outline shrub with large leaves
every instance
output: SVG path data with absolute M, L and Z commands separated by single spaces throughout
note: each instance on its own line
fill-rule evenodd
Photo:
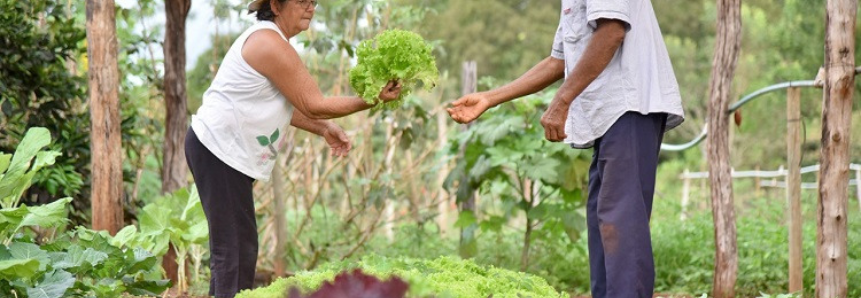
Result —
M 196 274 L 199 270 L 204 251 L 201 247 L 209 239 L 207 222 L 201 204 L 198 192 L 195 187 L 191 185 L 190 190 L 182 188 L 173 193 L 157 199 L 152 203 L 145 206 L 139 215 L 141 235 L 146 240 L 143 244 L 144 248 L 159 255 L 166 254 L 169 244 L 173 245 L 177 253 L 176 261 L 179 266 L 178 277 L 179 289 L 182 291 L 188 288 L 185 271 L 186 258 L 191 257 L 195 267 L 192 272 Z
M 157 295 L 169 285 L 169 281 L 161 280 L 155 256 L 139 247 L 144 238 L 140 237 L 133 226 L 125 228 L 114 237 L 103 231 L 98 232 L 80 227 L 55 238 L 47 233 L 65 229 L 68 222 L 67 211 L 71 198 L 66 198 L 41 206 L 17 206 L 21 196 L 30 185 L 37 172 L 44 167 L 52 164 L 59 153 L 55 151 L 42 151 L 50 142 L 50 134 L 45 128 L 32 128 L 25 135 L 14 155 L 0 153 L 0 204 L 0 274 L 0 293 L 13 293 L 18 297 L 37 297 L 41 298 L 66 297 L 117 297 L 123 293 L 143 295 Z
M 56 157 L 60 155 L 60 152 L 47 150 L 41 150 L 50 144 L 51 138 L 49 131 L 45 128 L 38 127 L 29 129 L 17 148 L 14 156 L 12 155 L 0 152 L 0 173 L 4 173 L 0 177 L 0 207 L 5 208 L 10 208 L 16 206 L 19 202 L 25 190 L 30 187 L 33 178 L 39 170 L 46 166 L 54 164 Z
M 463 157 L 457 159 L 457 164 L 446 179 L 445 186 L 456 190 L 458 202 L 467 201 L 477 190 L 483 195 L 500 200 L 504 208 L 502 214 L 490 214 L 484 218 L 478 218 L 471 212 L 462 212 L 456 225 L 471 233 L 464 233 L 462 253 L 474 255 L 477 249 L 474 233 L 477 230 L 498 232 L 516 212 L 523 211 L 526 216 L 524 256 L 530 255 L 528 241 L 534 237 L 533 231 L 554 237 L 567 236 L 574 243 L 585 228 L 585 218 L 580 212 L 585 203 L 584 192 L 591 159 L 587 150 L 575 150 L 564 144 L 554 143 L 545 140 L 543 128 L 540 124 L 540 117 L 555 92 L 551 90 L 527 97 L 490 110 L 449 143 L 452 153 Z M 522 260 L 522 269 L 528 267 L 528 258 Z

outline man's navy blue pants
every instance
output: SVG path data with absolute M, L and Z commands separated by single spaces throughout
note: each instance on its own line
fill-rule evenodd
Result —
M 652 114 L 644 115 L 634 112 L 628 112 L 618 119 L 605 135 L 595 141 L 593 158 L 589 174 L 589 194 L 587 204 L 587 219 L 592 298 L 652 298 L 655 276 L 649 224 L 653 199 L 659 150 L 665 128 L 666 114 Z

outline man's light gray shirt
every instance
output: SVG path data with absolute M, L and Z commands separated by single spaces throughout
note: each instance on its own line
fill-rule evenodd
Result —
M 626 25 L 627 33 L 624 41 L 606 68 L 571 104 L 565 128 L 566 137 L 565 142 L 576 148 L 587 148 L 592 146 L 595 140 L 603 136 L 622 115 L 630 111 L 646 114 L 653 113 L 668 113 L 666 130 L 674 128 L 683 122 L 684 116 L 678 85 L 650 0 L 562 0 L 560 22 L 553 44 L 551 56 L 565 61 L 565 75 L 566 79 L 581 58 L 597 26 L 597 19 L 613 19 L 623 21 Z

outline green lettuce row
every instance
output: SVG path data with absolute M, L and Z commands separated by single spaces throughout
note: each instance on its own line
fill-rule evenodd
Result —
M 358 268 L 368 274 L 385 280 L 392 276 L 396 276 L 408 282 L 410 287 L 407 297 L 466 298 L 485 298 L 491 296 L 495 298 L 556 297 L 570 297 L 565 293 L 559 293 L 543 279 L 529 274 L 492 267 L 479 266 L 470 260 L 462 260 L 458 258 L 445 256 L 432 260 L 401 258 L 396 259 L 372 255 L 363 257 L 359 262 L 349 261 L 330 263 L 310 272 L 300 272 L 292 277 L 278 280 L 268 287 L 240 293 L 237 298 L 283 298 L 291 287 L 296 287 L 306 293 L 318 289 L 325 282 L 333 280 L 338 273 L 351 269 Z

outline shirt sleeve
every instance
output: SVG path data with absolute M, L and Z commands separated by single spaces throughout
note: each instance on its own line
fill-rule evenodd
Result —
M 631 30 L 630 7 L 630 0 L 586 0 L 586 9 L 588 26 L 593 30 L 597 29 L 597 20 L 602 19 L 612 19 L 621 21 L 625 23 L 626 32 Z
M 556 34 L 554 39 L 550 56 L 560 60 L 564 60 L 563 40 L 564 40 L 563 24 L 560 20 L 560 23 L 557 29 Z

